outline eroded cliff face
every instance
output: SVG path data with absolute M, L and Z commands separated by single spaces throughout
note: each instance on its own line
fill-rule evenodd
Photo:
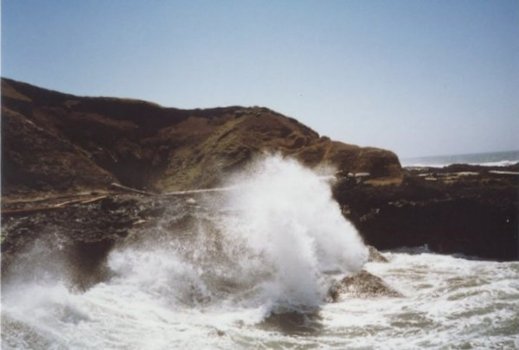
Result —
M 277 152 L 295 157 L 310 167 L 333 166 L 342 174 L 368 172 L 374 182 L 399 182 L 403 174 L 397 155 L 389 151 L 373 148 L 363 148 L 334 141 L 320 136 L 314 131 L 295 120 L 265 108 L 230 107 L 201 110 L 183 110 L 163 107 L 143 101 L 108 98 L 81 97 L 55 92 L 7 79 L 2 79 L 2 127 L 3 195 L 22 195 L 34 192 L 72 192 L 82 190 L 105 189 L 113 182 L 132 187 L 160 192 L 215 186 L 232 171 L 243 166 L 255 157 L 266 152 Z

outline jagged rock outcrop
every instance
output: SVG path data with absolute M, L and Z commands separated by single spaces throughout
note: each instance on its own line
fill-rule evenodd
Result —
M 331 165 L 342 173 L 368 172 L 373 181 L 400 181 L 402 172 L 397 156 L 389 151 L 373 148 L 363 148 L 334 141 L 320 136 L 314 131 L 295 120 L 265 108 L 255 107 L 250 108 L 234 107 L 188 110 L 168 108 L 142 101 L 111 98 L 80 97 L 51 91 L 8 79 L 2 79 L 2 129 L 3 195 L 26 194 L 32 191 L 52 192 L 104 189 L 113 182 L 137 188 L 163 191 L 214 186 L 228 173 L 242 166 L 259 154 L 266 152 L 277 152 L 297 158 L 308 166 Z
M 384 250 L 406 247 L 425 247 L 434 252 L 449 254 L 460 253 L 481 258 L 501 260 L 519 260 L 519 166 L 500 167 L 478 167 L 467 165 L 457 165 L 444 168 L 425 168 L 406 171 L 401 185 L 380 187 L 354 183 L 349 177 L 338 181 L 334 189 L 335 197 L 342 207 L 343 214 L 353 222 L 367 243 Z

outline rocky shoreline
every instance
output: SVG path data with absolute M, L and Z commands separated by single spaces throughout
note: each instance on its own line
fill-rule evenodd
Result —
M 334 194 L 341 206 L 344 215 L 353 222 L 366 242 L 381 250 L 418 247 L 426 247 L 433 252 L 464 255 L 493 260 L 518 260 L 518 227 L 519 199 L 517 165 L 504 168 L 491 168 L 457 165 L 444 168 L 407 169 L 401 185 L 378 186 L 362 183 L 347 177 L 339 178 L 334 187 Z M 75 274 L 87 278 L 80 284 L 89 284 L 94 275 L 102 276 L 103 260 L 113 246 L 129 235 L 143 235 L 163 219 L 168 208 L 180 203 L 187 208 L 185 223 L 189 224 L 189 206 L 200 193 L 173 196 L 137 193 L 115 188 L 111 191 L 83 193 L 72 196 L 63 196 L 34 199 L 12 200 L 5 198 L 2 203 L 2 271 L 6 271 L 19 253 L 23 253 L 36 240 L 49 241 L 66 253 L 71 265 L 77 267 Z M 427 180 L 433 176 L 438 180 Z
M 456 164 L 441 168 L 433 168 L 429 167 L 404 169 L 404 177 L 401 184 L 393 186 L 372 186 L 347 177 L 340 179 L 334 189 L 335 197 L 341 205 L 344 215 L 353 222 L 367 243 L 371 244 L 382 250 L 403 248 L 421 247 L 437 253 L 458 254 L 492 260 L 519 260 L 519 164 L 503 167 L 489 167 L 461 164 Z
M 244 166 L 258 154 L 275 151 L 298 160 L 309 167 L 332 166 L 338 170 L 332 191 L 345 217 L 352 221 L 367 244 L 382 250 L 423 247 L 437 253 L 458 254 L 493 260 L 519 260 L 519 164 L 506 167 L 484 167 L 459 164 L 441 168 L 402 168 L 395 154 L 389 151 L 344 144 L 319 135 L 295 120 L 266 109 L 234 107 L 191 111 L 165 108 L 144 102 L 104 98 L 85 98 L 54 92 L 3 78 L 2 101 L 2 272 L 21 267 L 10 262 L 23 260 L 25 253 L 37 239 L 51 246 L 53 254 L 63 254 L 83 287 L 102 279 L 105 273 L 103 262 L 112 247 L 132 235 L 143 235 L 165 216 L 166 209 L 180 203 L 186 208 L 184 224 L 190 225 L 189 207 L 200 193 L 185 193 L 180 190 L 214 186 L 218 179 Z

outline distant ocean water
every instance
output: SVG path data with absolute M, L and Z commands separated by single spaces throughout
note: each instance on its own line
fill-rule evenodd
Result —
M 450 155 L 432 156 L 422 157 L 402 158 L 401 160 L 402 166 L 406 167 L 421 166 L 426 166 L 441 167 L 453 164 L 466 164 L 488 166 L 505 166 L 519 163 L 519 150 L 513 151 L 498 152 L 486 153 L 481 153 Z

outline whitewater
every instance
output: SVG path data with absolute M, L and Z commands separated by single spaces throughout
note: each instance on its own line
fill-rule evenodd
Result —
M 328 178 L 330 170 L 312 171 L 291 160 L 274 155 L 258 162 L 231 178 L 224 188 L 232 189 L 183 198 L 167 209 L 165 216 L 146 232 L 134 231 L 108 255 L 103 279 L 85 287 L 75 284 L 66 264 L 59 254 L 47 254 L 56 248 L 52 242 L 36 241 L 28 248 L 12 273 L 2 281 L 2 349 L 298 349 L 321 348 L 328 349 L 503 348 L 513 349 L 519 347 L 519 263 L 482 261 L 461 257 L 438 255 L 425 251 L 384 252 L 389 263 L 368 262 L 368 251 L 354 227 L 342 215 L 339 206 L 333 199 Z M 327 292 L 341 278 L 357 273 L 362 269 L 380 277 L 403 297 L 370 297 L 345 293 L 332 303 Z

